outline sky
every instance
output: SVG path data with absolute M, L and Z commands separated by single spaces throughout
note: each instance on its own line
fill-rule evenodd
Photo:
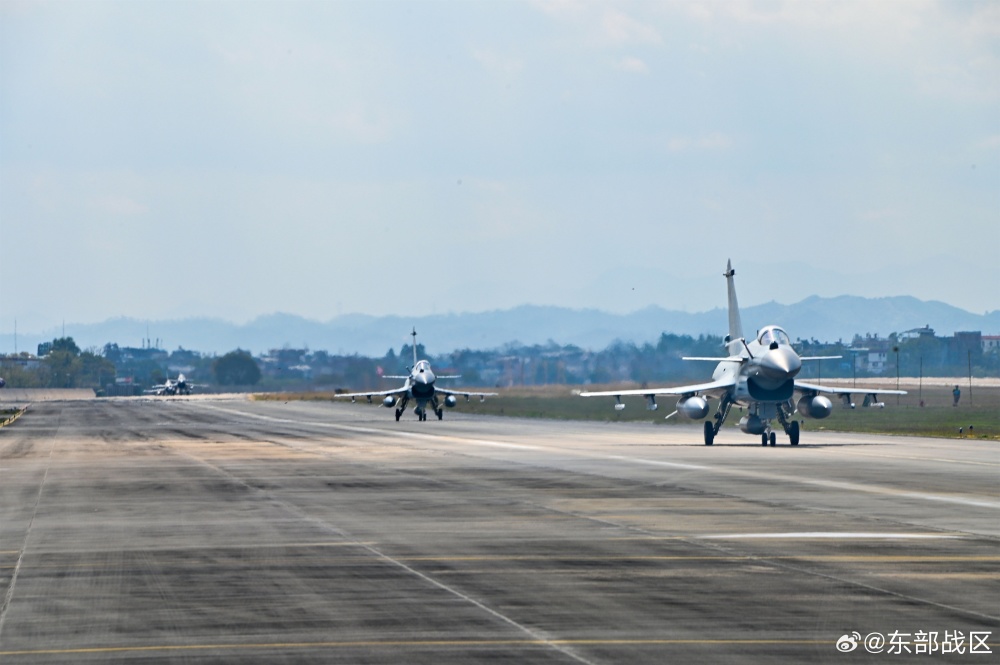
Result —
M 729 258 L 737 269 L 741 304 L 793 303 L 811 295 L 909 296 L 944 301 L 976 313 L 1000 309 L 996 264 L 1000 238 L 1000 4 L 993 2 L 628 2 L 461 2 L 156 2 L 0 2 L 0 330 L 26 332 L 123 316 L 151 320 L 212 316 L 239 323 L 278 311 L 324 321 L 347 313 L 414 315 L 490 311 L 528 303 L 629 312 L 649 306 L 699 312 L 726 305 L 722 272 Z

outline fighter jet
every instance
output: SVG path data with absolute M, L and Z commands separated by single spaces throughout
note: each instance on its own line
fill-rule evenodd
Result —
M 169 378 L 162 384 L 155 385 L 143 392 L 149 394 L 161 396 L 166 395 L 190 395 L 195 385 L 187 381 L 183 373 L 179 373 L 177 380 L 173 380 Z
M 704 444 L 711 445 L 734 405 L 746 408 L 747 412 L 740 420 L 739 427 L 745 433 L 760 436 L 762 445 L 776 445 L 776 435 L 771 426 L 772 421 L 777 419 L 793 446 L 798 445 L 800 437 L 799 421 L 791 419 L 795 412 L 804 417 L 819 419 L 827 417 L 832 413 L 832 401 L 819 393 L 840 394 L 846 405 L 853 407 L 850 397 L 851 393 L 866 392 L 865 404 L 879 403 L 875 392 L 832 387 L 795 380 L 803 361 L 815 361 L 841 358 L 837 356 L 800 357 L 792 347 L 788 336 L 782 328 L 771 324 L 760 330 L 755 339 L 748 341 L 744 338 L 733 278 L 735 273 L 729 260 L 725 274 L 728 291 L 729 335 L 724 339 L 729 356 L 714 358 L 694 357 L 686 360 L 718 362 L 710 382 L 679 387 L 590 392 L 579 393 L 582 397 L 615 396 L 617 411 L 624 408 L 621 397 L 627 395 L 643 395 L 647 400 L 647 409 L 656 410 L 656 395 L 678 395 L 676 410 L 666 418 L 677 414 L 695 420 L 705 419 L 710 411 L 707 399 L 718 398 L 720 402 L 714 417 L 704 423 Z M 885 394 L 907 394 L 898 390 L 879 390 Z
M 413 339 L 413 364 L 408 375 L 386 375 L 381 378 L 404 379 L 403 386 L 394 390 L 341 394 L 333 395 L 337 398 L 350 398 L 353 403 L 359 397 L 365 397 L 370 404 L 373 396 L 383 397 L 383 406 L 390 408 L 396 406 L 395 417 L 398 422 L 410 399 L 416 402 L 414 411 L 420 421 L 427 420 L 428 403 L 439 420 L 443 419 L 444 410 L 438 399 L 439 394 L 444 396 L 443 404 L 450 408 L 456 406 L 458 396 L 464 396 L 467 402 L 470 397 L 479 397 L 482 402 L 488 396 L 497 396 L 495 392 L 484 393 L 476 392 L 453 391 L 434 386 L 437 379 L 457 379 L 460 375 L 449 375 L 435 376 L 428 360 L 417 360 L 416 341 L 416 329 L 411 332 Z

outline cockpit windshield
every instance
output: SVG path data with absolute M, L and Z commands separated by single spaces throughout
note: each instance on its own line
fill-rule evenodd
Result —
M 423 360 L 416 363 L 415 370 L 420 373 L 424 372 L 430 368 L 428 362 Z
M 761 331 L 758 341 L 762 346 L 768 347 L 773 343 L 783 346 L 790 345 L 790 340 L 784 330 L 779 327 L 773 326 Z

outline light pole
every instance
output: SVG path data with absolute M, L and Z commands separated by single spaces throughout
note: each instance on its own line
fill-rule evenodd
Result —
M 967 350 L 968 364 L 969 388 L 969 406 L 972 406 L 972 381 L 971 358 L 971 349 Z
M 899 347 L 894 345 L 893 350 L 895 352 L 896 360 L 896 390 L 899 390 L 900 371 L 899 362 Z M 898 407 L 900 398 L 897 392 L 897 405 Z

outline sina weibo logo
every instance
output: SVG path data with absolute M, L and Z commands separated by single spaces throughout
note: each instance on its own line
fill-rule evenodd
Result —
M 839 652 L 848 653 L 856 649 L 858 645 L 858 641 L 861 637 L 858 632 L 852 632 L 850 635 L 846 634 L 840 637 L 836 643 L 836 647 Z

